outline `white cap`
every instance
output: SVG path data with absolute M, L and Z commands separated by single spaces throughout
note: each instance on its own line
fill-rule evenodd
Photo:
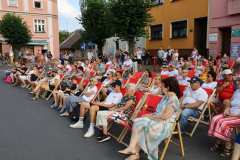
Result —
M 232 74 L 232 73 L 231 69 L 225 69 L 222 73 L 223 75 L 227 75 Z

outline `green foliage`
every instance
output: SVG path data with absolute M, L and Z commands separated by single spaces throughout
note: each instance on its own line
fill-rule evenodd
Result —
M 87 0 L 85 5 L 86 9 L 82 11 L 82 17 L 80 20 L 85 31 L 83 32 L 82 37 L 85 41 L 90 41 L 97 44 L 99 49 L 100 54 L 101 54 L 103 45 L 104 45 L 105 41 L 105 39 L 111 37 L 113 34 L 113 28 L 111 24 L 111 14 L 110 12 L 108 3 L 105 2 L 105 0 Z
M 151 1 L 149 0 L 111 0 L 110 3 L 110 10 L 112 14 L 112 22 L 114 30 L 117 36 L 129 42 L 129 50 L 130 54 L 133 54 L 133 52 L 135 44 L 135 39 L 138 37 L 146 36 L 146 28 L 151 20 L 151 15 L 149 14 L 149 10 L 151 6 Z
M 26 24 L 20 17 L 15 15 L 11 13 L 7 13 L 9 14 L 4 15 L 1 21 L 0 22 L 0 32 L 7 41 L 7 42 L 13 46 L 14 49 L 19 48 L 24 45 L 28 43 L 31 39 L 31 34 Z
M 121 38 L 130 41 L 128 40 L 133 40 L 137 37 L 141 37 L 146 35 L 145 29 L 151 20 L 151 15 L 149 14 L 149 10 L 151 6 L 151 1 L 149 0 L 111 0 L 111 5 L 110 9 L 113 17 L 112 21 L 114 28 L 116 34 Z
M 60 31 L 59 34 L 59 39 L 60 43 L 61 43 L 69 37 L 71 33 L 67 31 Z

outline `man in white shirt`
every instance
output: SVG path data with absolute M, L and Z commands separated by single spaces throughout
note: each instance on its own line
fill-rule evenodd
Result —
M 180 120 L 180 124 L 182 129 L 182 131 L 186 131 L 187 126 L 188 124 L 188 120 L 190 116 L 194 116 L 193 117 L 197 116 L 198 112 L 198 110 L 199 110 L 203 109 L 200 107 L 208 100 L 208 96 L 207 92 L 203 89 L 201 87 L 202 80 L 197 77 L 193 77 L 190 81 L 191 87 L 190 87 L 184 91 L 184 94 L 181 100 L 181 107 L 183 111 L 182 112 Z
M 94 127 L 95 125 L 97 112 L 100 110 L 107 110 L 111 108 L 120 102 L 123 96 L 121 92 L 121 81 L 117 80 L 113 83 L 112 82 L 112 86 L 114 89 L 106 98 L 103 102 L 94 102 L 92 106 L 88 108 L 90 108 L 90 125 L 88 130 L 84 136 L 86 138 L 92 137 L 93 136 L 95 132 Z M 83 119 L 85 112 L 86 107 L 81 106 L 80 117 L 83 121 Z M 81 128 L 83 128 L 83 122 L 81 125 Z
M 94 55 L 93 56 L 93 51 L 91 50 L 89 50 L 87 54 L 88 60 L 91 61 Z

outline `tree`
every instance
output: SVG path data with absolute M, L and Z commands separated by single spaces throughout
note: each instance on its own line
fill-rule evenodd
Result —
M 59 39 L 60 43 L 61 43 L 69 37 L 71 33 L 67 31 L 60 31 L 59 34 Z
M 113 32 L 111 24 L 111 16 L 108 3 L 104 0 L 87 0 L 85 6 L 86 7 L 82 12 L 82 17 L 80 20 L 85 31 L 82 34 L 82 39 L 93 42 L 93 43 L 97 44 L 98 48 L 98 54 L 102 56 L 102 49 L 105 43 L 105 40 L 113 35 Z
M 16 51 L 20 49 L 23 45 L 27 44 L 31 39 L 31 34 L 29 29 L 28 28 L 26 23 L 18 16 L 12 13 L 7 13 L 7 14 L 3 16 L 1 21 L 0 22 L 0 32 L 6 40 L 8 44 L 10 44 L 13 48 L 13 50 L 16 56 L 17 52 Z
M 145 30 L 151 20 L 152 19 L 150 13 L 149 15 L 149 10 L 151 6 L 151 1 L 149 0 L 111 0 L 110 5 L 110 10 L 112 14 L 112 24 L 113 24 L 116 35 L 122 39 L 127 40 L 129 44 L 129 50 L 130 54 L 133 54 L 133 51 L 135 47 L 135 39 L 138 37 L 146 36 L 146 30 Z

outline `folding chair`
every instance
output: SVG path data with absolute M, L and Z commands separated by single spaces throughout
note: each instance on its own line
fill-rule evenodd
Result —
M 108 134 L 118 141 L 118 142 L 122 141 L 120 140 L 125 137 L 127 133 L 127 131 L 130 129 L 128 129 L 130 125 L 128 122 L 129 121 L 121 121 L 121 123 L 116 123 L 122 128 L 123 128 L 119 135 L 114 135 L 114 134 L 110 132 L 110 130 L 115 122 L 111 119 L 108 119 L 109 123 L 108 128 Z M 136 103 L 133 114 L 132 113 L 132 117 L 136 111 L 140 109 L 139 108 L 142 106 L 143 96 L 144 98 L 144 93 L 140 91 L 136 91 L 135 94 L 136 99 Z
M 185 156 L 184 147 L 182 136 L 179 120 L 180 118 L 181 112 L 178 112 L 176 118 L 176 119 L 173 125 L 172 129 L 171 134 L 164 142 L 166 144 L 164 144 L 162 152 L 158 152 L 160 153 L 159 160 L 164 160 L 166 153 L 169 147 L 169 144 L 172 143 L 179 146 L 180 148 L 181 156 L 183 157 Z M 178 139 L 179 143 L 177 143 L 173 141 L 173 136 L 176 135 Z
M 163 97 L 155 95 L 149 94 L 147 94 L 142 98 L 142 102 L 137 107 L 134 112 L 131 118 L 131 120 L 133 120 L 144 115 L 152 113 L 156 111 L 157 106 L 160 102 L 162 98 Z M 126 147 L 127 145 L 124 141 L 124 139 L 129 131 L 133 128 L 132 127 L 130 124 L 127 124 L 125 127 L 121 137 L 119 139 L 119 143 L 124 144 Z
M 179 87 L 180 97 L 182 97 L 184 93 L 184 92 L 188 86 L 180 84 L 179 83 Z
M 144 73 L 142 72 L 136 72 L 135 74 L 128 79 L 125 85 L 126 85 L 130 83 L 135 84 L 137 86 L 140 82 L 142 78 L 144 75 Z
M 55 86 L 53 90 L 47 90 L 47 92 L 50 92 L 47 98 L 46 99 L 47 101 L 52 97 L 53 93 L 53 91 L 57 89 L 60 85 L 64 77 L 65 76 L 60 75 L 60 79 Z
M 211 91 L 209 90 L 208 89 L 207 93 L 210 94 L 208 99 L 207 102 L 203 103 L 199 108 L 200 109 L 198 109 L 200 113 L 198 118 L 192 117 L 189 118 L 189 121 L 195 123 L 193 128 L 190 133 L 187 133 L 191 138 L 195 132 L 197 128 L 200 123 L 205 125 L 208 126 L 210 121 L 208 120 L 204 120 L 204 116 L 207 110 L 208 112 L 209 110 L 208 111 L 209 105 L 211 101 L 215 94 L 216 90 Z

